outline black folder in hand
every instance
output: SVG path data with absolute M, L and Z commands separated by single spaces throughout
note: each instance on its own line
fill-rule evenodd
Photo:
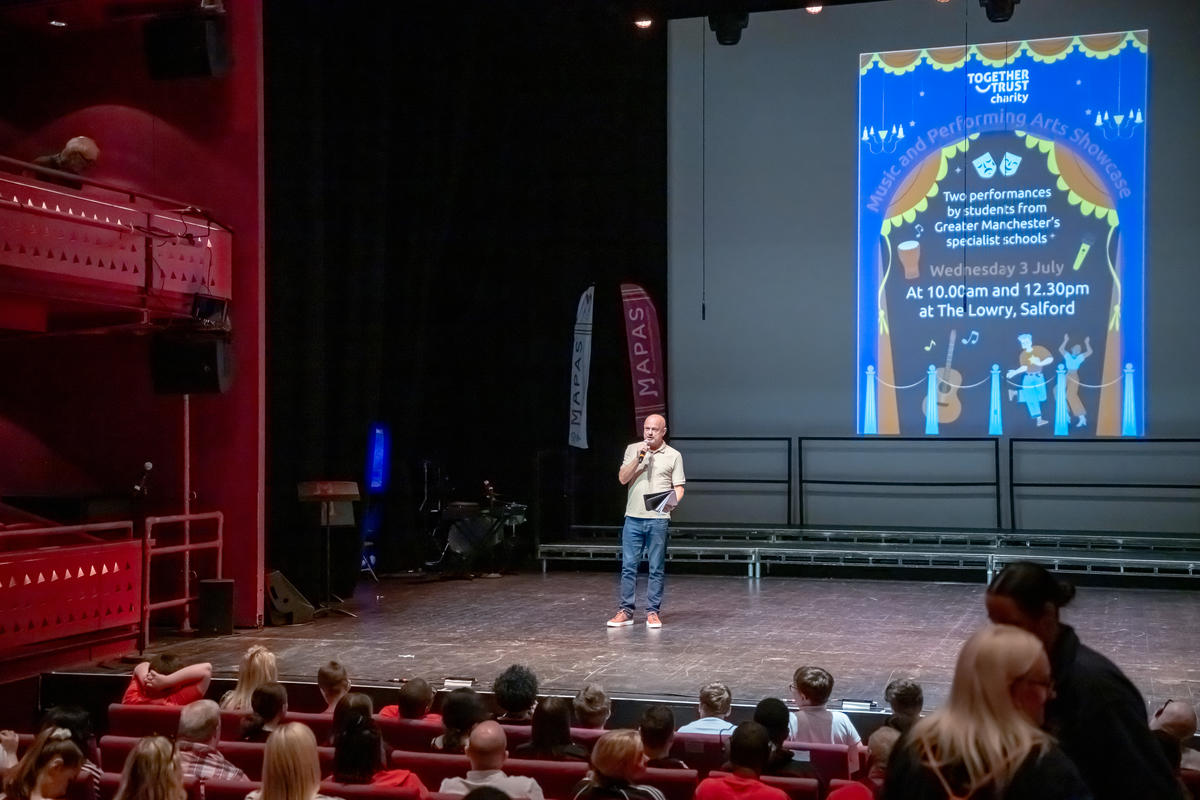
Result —
M 644 495 L 645 510 L 662 512 L 667 504 L 676 500 L 674 489 Z

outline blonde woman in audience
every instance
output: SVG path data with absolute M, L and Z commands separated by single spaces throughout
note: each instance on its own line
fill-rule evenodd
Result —
M 270 735 L 265 745 L 261 789 L 249 792 L 245 800 L 328 800 L 319 792 L 321 779 L 319 759 L 316 740 L 312 731 L 302 723 L 286 723 Z
M 635 783 L 645 775 L 647 759 L 640 734 L 635 730 L 624 729 L 607 732 L 597 740 L 592 750 L 590 762 L 592 767 L 587 776 L 576 788 L 573 794 L 573 800 L 664 800 L 664 796 L 657 788 Z
M 987 799 L 992 800 L 1091 800 L 1092 796 L 1073 763 L 1059 749 L 1052 738 L 1040 728 L 1045 719 L 1045 704 L 1054 694 L 1049 660 L 1039 639 L 1021 629 L 1005 625 L 988 625 L 969 638 L 959 654 L 948 700 L 940 709 L 917 722 L 895 749 L 887 769 L 883 797 L 887 800 Z
M 69 729 L 48 727 L 42 730 L 24 755 L 4 780 L 0 800 L 55 800 L 66 796 L 70 783 L 78 774 L 84 762 L 84 754 L 72 739 Z
M 146 736 L 136 743 L 127 758 L 114 800 L 184 800 L 186 796 L 180 762 L 176 755 L 174 746 L 170 740 L 161 736 Z
M 235 688 L 226 693 L 220 700 L 220 709 L 232 711 L 252 711 L 252 697 L 255 690 L 269 682 L 276 682 L 278 678 L 275 654 L 263 645 L 254 645 L 247 649 L 242 659 Z

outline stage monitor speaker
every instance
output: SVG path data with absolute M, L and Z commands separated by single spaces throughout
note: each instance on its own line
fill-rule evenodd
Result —
M 266 608 L 270 625 L 298 624 L 311 621 L 316 609 L 283 574 L 276 570 L 268 573 L 268 600 Z
M 149 76 L 156 80 L 199 77 L 221 77 L 229 71 L 230 56 L 226 15 L 222 13 L 189 13 L 157 17 L 146 22 L 144 28 L 144 46 Z
M 234 581 L 230 579 L 204 579 L 199 582 L 199 596 L 198 600 L 199 614 L 198 628 L 201 634 L 210 635 L 229 635 L 233 633 L 233 599 Z
M 154 390 L 161 394 L 225 393 L 232 382 L 232 360 L 228 336 L 222 333 L 168 332 L 157 333 L 151 345 L 151 368 Z

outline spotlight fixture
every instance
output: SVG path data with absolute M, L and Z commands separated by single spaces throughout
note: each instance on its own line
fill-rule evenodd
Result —
M 989 21 L 996 23 L 1006 22 L 1011 18 L 1015 6 L 1021 0 L 979 0 L 980 6 L 984 7 Z
M 640 17 L 634 21 L 634 25 L 641 30 L 646 30 L 652 27 L 653 23 L 653 19 L 648 17 Z
M 823 10 L 823 6 L 819 4 L 810 4 L 805 7 L 807 12 L 814 15 L 818 14 Z
M 749 13 L 719 13 L 708 16 L 709 27 L 715 34 L 718 44 L 726 46 L 732 46 L 739 43 L 741 36 L 741 31 L 748 26 Z

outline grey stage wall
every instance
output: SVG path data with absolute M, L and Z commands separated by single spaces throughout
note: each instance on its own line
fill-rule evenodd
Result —
M 990 24 L 976 0 L 892 0 L 826 9 L 816 17 L 801 10 L 753 14 L 739 46 L 719 47 L 704 19 L 677 20 L 670 24 L 669 307 L 668 355 L 670 427 L 673 433 L 704 435 L 853 435 L 855 410 L 857 113 L 858 54 L 864 52 L 1148 28 L 1151 36 L 1146 330 L 1149 435 L 1159 437 L 1199 436 L 1200 366 L 1189 355 L 1195 350 L 1198 289 L 1197 211 L 1200 207 L 1200 44 L 1200 4 L 1193 0 L 1022 0 L 1008 24 Z M 1199 529 L 1196 503 L 1184 502 L 1164 525 L 1172 529 Z M 1041 504 L 1038 522 L 1053 528 L 1055 511 Z M 1078 511 L 1066 511 L 1057 521 L 1076 528 Z M 1141 477 L 1135 462 L 1124 477 L 1133 482 Z

